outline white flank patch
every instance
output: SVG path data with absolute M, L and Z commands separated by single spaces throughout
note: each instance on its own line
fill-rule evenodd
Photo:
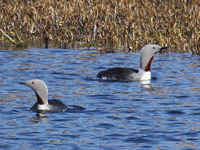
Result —
M 50 110 L 49 105 L 50 104 L 41 104 L 43 105 L 39 104 L 37 106 L 38 110 Z
M 108 78 L 104 76 L 105 77 L 100 78 L 103 80 L 107 80 Z
M 139 74 L 140 80 L 150 80 L 151 78 L 151 72 L 150 71 L 146 72 L 143 70 L 139 70 Z

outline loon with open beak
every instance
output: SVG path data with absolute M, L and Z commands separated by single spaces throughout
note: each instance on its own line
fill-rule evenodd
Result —
M 140 69 L 138 70 L 130 68 L 123 68 L 117 67 L 105 70 L 98 73 L 97 77 L 103 80 L 119 81 L 124 82 L 138 81 L 151 80 L 151 64 L 155 54 L 165 49 L 169 48 L 169 46 L 162 47 L 158 45 L 152 44 L 147 44 L 149 45 L 144 46 L 141 51 L 140 64 Z

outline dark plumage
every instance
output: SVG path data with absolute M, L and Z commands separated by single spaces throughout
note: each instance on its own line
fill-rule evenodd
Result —
M 135 73 L 136 75 L 139 71 L 138 70 L 130 68 L 125 68 L 115 67 L 117 68 L 112 68 L 107 70 L 101 71 L 97 74 L 97 77 L 101 79 L 116 81 L 129 81 L 131 77 L 131 75 Z

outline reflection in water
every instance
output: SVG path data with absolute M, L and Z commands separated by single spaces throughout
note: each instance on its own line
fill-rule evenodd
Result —
M 140 80 L 141 87 L 144 88 L 151 88 L 151 80 Z
M 132 66 L 137 69 L 140 53 L 121 53 L 121 52 L 101 54 L 96 50 L 47 49 L 29 49 L 25 51 L 0 51 L 0 84 L 1 88 L 0 93 L 0 131 L 1 149 L 96 149 L 108 149 L 112 150 L 121 149 L 133 149 L 133 144 L 135 149 L 196 149 L 200 146 L 199 142 L 200 140 L 199 127 L 200 118 L 199 85 L 200 81 L 199 56 L 190 57 L 190 54 L 179 54 L 173 53 L 157 55 L 152 66 L 152 81 L 130 82 L 123 83 L 117 82 L 101 82 L 96 77 L 96 73 L 106 68 L 112 68 L 116 66 L 125 67 L 131 67 L 130 64 L 136 64 Z M 20 85 L 16 82 L 36 78 L 41 79 L 48 83 L 49 93 L 49 99 L 57 98 L 66 103 L 69 109 L 64 113 L 48 113 L 43 116 L 30 112 L 30 108 L 35 102 L 35 98 L 28 88 Z M 39 138 L 40 144 L 37 143 Z
M 40 115 L 42 114 L 38 115 L 38 112 L 35 116 L 29 119 L 29 122 L 34 123 L 47 122 L 48 122 L 49 118 L 49 115 L 47 114 Z M 34 114 L 35 114 L 35 113 L 34 112 Z

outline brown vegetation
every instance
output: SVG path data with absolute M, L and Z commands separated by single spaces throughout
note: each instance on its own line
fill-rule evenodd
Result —
M 148 43 L 156 43 L 162 45 L 171 45 L 171 51 L 200 53 L 200 0 L 157 0 L 153 1 L 149 0 L 56 0 L 58 1 L 50 0 L 0 0 L 0 37 L 4 42 L 9 41 L 16 45 L 23 45 L 29 41 L 34 42 L 39 41 L 43 41 L 47 48 L 49 43 L 55 43 L 62 48 L 69 47 L 89 46 L 104 47 L 127 50 L 130 47 L 135 47 L 132 49 L 139 49 Z

